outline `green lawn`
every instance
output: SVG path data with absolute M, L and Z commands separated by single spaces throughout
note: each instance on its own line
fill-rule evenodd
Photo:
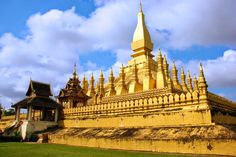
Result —
M 142 152 L 125 151 L 115 150 L 111 150 L 94 148 L 80 147 L 73 146 L 54 144 L 40 144 L 18 143 L 0 143 L 0 157 L 181 157 L 181 155 L 154 154 L 150 153 Z

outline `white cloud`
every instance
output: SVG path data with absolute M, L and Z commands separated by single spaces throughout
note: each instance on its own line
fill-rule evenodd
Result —
M 218 58 L 214 60 L 210 60 L 206 62 L 205 61 L 206 71 L 206 77 L 208 80 L 209 84 L 217 88 L 218 87 L 223 88 L 232 87 L 236 87 L 236 69 L 235 71 L 236 63 L 236 50 L 228 50 L 226 51 L 225 51 L 223 56 Z
M 224 52 L 223 56 L 219 57 L 215 59 L 207 60 L 190 60 L 189 62 L 185 63 L 184 63 L 180 60 L 177 61 L 177 66 L 179 70 L 179 74 L 180 72 L 180 68 L 184 66 L 185 72 L 186 74 L 187 70 L 190 70 L 192 76 L 192 78 L 194 74 L 199 75 L 199 66 L 201 62 L 203 65 L 204 72 L 209 89 L 218 92 L 217 94 L 222 95 L 231 99 L 236 100 L 235 97 L 236 91 L 231 89 L 236 88 L 236 75 L 235 71 L 236 63 L 236 50 L 228 50 Z M 232 92 L 224 93 L 224 91 L 220 91 L 219 89 L 225 90 L 229 90 Z

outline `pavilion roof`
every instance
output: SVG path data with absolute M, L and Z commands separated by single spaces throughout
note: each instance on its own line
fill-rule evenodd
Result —
M 27 92 L 26 91 L 26 96 L 28 96 L 32 95 L 33 92 L 36 96 L 52 96 L 52 93 L 50 88 L 50 84 L 48 84 L 44 83 L 31 80 L 30 81 L 29 86 Z
M 28 106 L 32 106 L 36 109 L 49 108 L 53 109 L 58 108 L 62 108 L 64 107 L 60 104 L 56 102 L 56 101 L 49 97 L 44 97 L 37 96 L 33 97 L 28 97 L 20 101 L 13 105 L 11 106 L 14 107 L 27 108 Z

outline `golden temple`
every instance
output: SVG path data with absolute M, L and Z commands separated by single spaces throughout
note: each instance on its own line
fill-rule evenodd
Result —
M 107 84 L 105 81 L 102 70 L 95 87 L 94 75 L 91 76 L 89 81 L 84 77 L 82 81 L 82 88 L 80 85 L 80 81 L 75 67 L 73 74 L 65 88 L 61 90 L 57 100 L 65 107 L 63 110 L 64 115 L 62 121 L 60 121 L 62 126 L 67 127 L 142 127 L 149 126 L 153 127 L 160 126 L 174 126 L 185 125 L 190 126 L 218 124 L 236 124 L 236 103 L 214 94 L 208 91 L 208 86 L 204 74 L 203 67 L 200 63 L 200 68 L 198 78 L 195 76 L 192 78 L 189 71 L 185 74 L 184 67 L 180 71 L 180 78 L 174 62 L 172 64 L 172 68 L 170 69 L 165 55 L 162 55 L 161 49 L 159 49 L 156 59 L 152 53 L 153 49 L 153 44 L 148 30 L 146 26 L 142 7 L 140 4 L 140 10 L 138 14 L 138 20 L 131 44 L 131 48 L 133 52 L 131 55 L 132 58 L 127 65 L 121 66 L 119 76 L 115 77 L 111 68 Z
M 93 73 L 88 81 L 85 75 L 80 81 L 75 64 L 72 74 L 64 88 L 60 90 L 57 100 L 52 99 L 52 96 L 50 84 L 30 80 L 29 86 L 25 98 L 13 105 L 16 111 L 15 117 L 10 126 L 11 121 L 7 122 L 8 116 L 0 123 L 0 129 L 6 127 L 4 131 L 4 135 L 9 136 L 19 132 L 23 140 L 29 140 L 34 134 L 38 134 L 39 138 L 38 142 L 44 142 L 65 144 L 90 147 L 158 152 L 224 155 L 236 156 L 236 137 L 236 103 L 209 91 L 202 64 L 199 65 L 199 74 L 192 77 L 189 70 L 186 75 L 183 67 L 179 71 L 173 61 L 171 68 L 161 49 L 158 49 L 156 59 L 152 53 L 153 49 L 153 43 L 147 27 L 146 27 L 144 15 L 141 4 L 138 14 L 138 20 L 131 44 L 131 59 L 126 65 L 122 65 L 118 76 L 115 76 L 112 69 L 106 80 L 101 70 L 98 80 L 95 80 Z M 21 108 L 27 109 L 27 114 L 20 114 Z M 9 128 L 4 124 L 10 124 Z

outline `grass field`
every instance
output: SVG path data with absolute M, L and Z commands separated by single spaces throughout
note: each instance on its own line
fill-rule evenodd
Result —
M 80 147 L 70 146 L 66 145 L 52 144 L 44 144 L 24 143 L 0 143 L 0 157 L 181 157 L 181 155 L 158 154 L 155 154 L 143 152 L 133 152 L 129 151 L 111 150 L 94 148 Z M 188 156 L 183 156 L 186 157 Z

